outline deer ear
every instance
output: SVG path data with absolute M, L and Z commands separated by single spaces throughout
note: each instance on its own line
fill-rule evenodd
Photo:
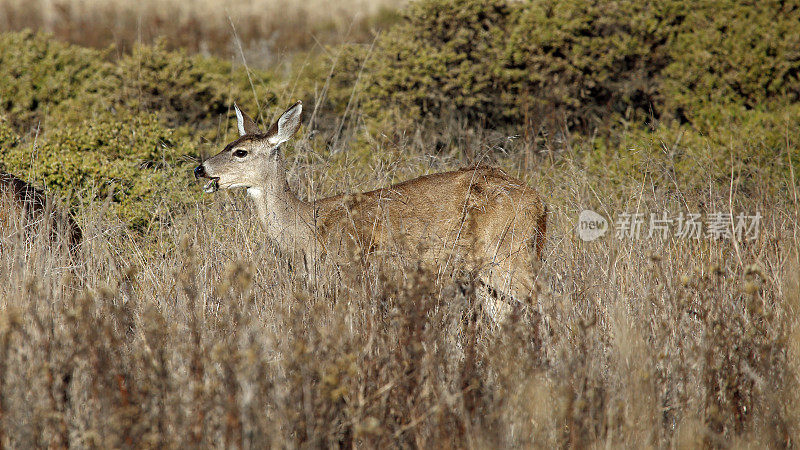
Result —
M 276 123 L 272 128 L 277 128 L 275 134 L 269 138 L 269 142 L 273 145 L 278 145 L 290 139 L 298 130 L 301 124 L 302 112 L 302 102 L 299 101 L 284 112 Z
M 241 137 L 248 134 L 260 134 L 261 131 L 252 119 L 245 113 L 240 109 L 236 103 L 234 103 L 235 113 L 236 113 L 238 130 Z

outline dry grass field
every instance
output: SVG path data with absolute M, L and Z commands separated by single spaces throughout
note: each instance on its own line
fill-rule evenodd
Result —
M 192 52 L 239 57 L 242 50 L 251 64 L 266 65 L 280 60 L 293 52 L 345 42 L 367 41 L 371 39 L 371 31 L 396 21 L 396 10 L 405 4 L 406 0 L 314 0 L 301 2 L 285 0 L 230 1 L 196 0 L 146 0 L 133 2 L 124 0 L 1 0 L 0 5 L 0 31 L 31 29 L 45 31 L 62 40 L 90 47 L 103 48 L 113 44 L 122 51 L 129 51 L 135 43 L 150 44 L 163 39 L 171 48 L 184 48 Z
M 456 270 L 429 272 L 408 261 L 401 268 L 373 260 L 306 277 L 268 241 L 244 192 L 225 191 L 203 196 L 189 172 L 198 157 L 216 153 L 236 131 L 232 116 L 193 104 L 195 98 L 155 89 L 158 103 L 145 96 L 148 86 L 169 86 L 145 60 L 149 55 L 180 76 L 215 65 L 148 50 L 122 62 L 141 69 L 116 71 L 126 89 L 111 107 L 87 95 L 86 125 L 53 119 L 55 108 L 42 112 L 0 97 L 10 123 L 50 114 L 41 133 L 21 127 L 12 138 L 0 109 L 0 141 L 2 158 L 25 154 L 23 177 L 48 164 L 70 170 L 67 161 L 47 159 L 43 152 L 61 152 L 100 172 L 117 168 L 96 158 L 80 137 L 87 132 L 89 144 L 138 151 L 127 142 L 151 144 L 148 133 L 156 134 L 157 156 L 124 167 L 160 186 L 130 188 L 158 218 L 138 229 L 125 221 L 114 192 L 79 190 L 72 199 L 57 188 L 70 182 L 55 177 L 46 190 L 75 213 L 84 240 L 74 253 L 50 243 L 48 223 L 0 235 L 0 448 L 792 448 L 800 438 L 800 186 L 792 161 L 798 158 L 797 124 L 786 122 L 783 143 L 768 156 L 776 165 L 747 171 L 748 161 L 735 161 L 734 153 L 712 154 L 731 175 L 689 183 L 698 167 L 712 167 L 706 159 L 681 167 L 674 161 L 693 144 L 717 145 L 682 134 L 629 134 L 618 149 L 597 136 L 573 135 L 567 130 L 511 134 L 455 117 L 409 131 L 370 127 L 355 87 L 345 86 L 344 115 L 327 110 L 336 80 L 333 71 L 315 80 L 303 129 L 285 149 L 290 187 L 303 199 L 364 191 L 422 175 L 480 163 L 499 166 L 537 189 L 549 207 L 548 232 L 533 304 L 515 304 L 509 320 L 497 324 L 486 314 L 471 277 Z M 122 48 L 162 36 L 174 47 L 229 56 L 238 54 L 238 42 L 266 62 L 317 53 L 316 43 L 369 42 L 374 19 L 399 6 L 399 1 L 218 2 L 162 2 L 32 1 L 0 0 L 0 30 L 31 26 L 52 31 L 59 38 L 101 48 L 114 41 Z M 761 216 L 757 235 L 727 238 L 648 234 L 650 213 L 670 216 L 719 213 L 734 220 L 740 214 Z M 275 99 L 261 101 L 254 117 L 272 118 L 295 100 L 295 78 L 275 81 Z M 609 219 L 609 232 L 591 243 L 580 239 L 578 216 L 588 208 Z M 643 213 L 645 221 L 639 238 L 616 236 L 616 222 L 625 214 Z M 153 116 L 152 123 L 122 110 L 127 103 Z M 225 81 L 217 67 L 204 86 Z M 119 117 L 145 122 L 119 126 Z M 732 129 L 735 137 L 760 131 Z M 633 158 L 642 170 L 624 170 Z M 183 152 L 172 162 L 163 152 Z M 201 90 L 197 97 L 223 101 Z
M 86 242 L 76 261 L 41 244 L 41 240 L 19 239 L 0 257 L 0 412 L 0 441 L 9 447 L 162 447 L 403 446 L 509 447 L 526 446 L 780 447 L 793 445 L 798 434 L 800 357 L 797 199 L 776 208 L 772 198 L 710 191 L 695 197 L 670 197 L 648 180 L 631 180 L 627 187 L 609 186 L 568 169 L 571 149 L 562 147 L 567 164 L 533 171 L 528 181 L 545 193 L 552 212 L 545 262 L 538 277 L 538 304 L 520 307 L 502 327 L 485 318 L 468 279 L 458 274 L 422 273 L 413 266 L 397 268 L 402 277 L 366 268 L 349 283 L 330 273 L 314 281 L 303 278 L 265 240 L 243 195 L 223 193 L 168 229 L 159 230 L 155 246 L 143 247 L 119 224 L 103 219 L 102 204 L 95 205 L 96 220 L 84 221 Z M 760 211 L 764 218 L 759 239 L 745 243 L 677 238 L 624 240 L 609 236 L 588 244 L 576 237 L 577 212 L 590 206 L 607 215 L 613 211 L 674 211 L 701 204 L 724 211 Z M 457 165 L 452 159 L 427 160 L 427 148 L 407 144 L 409 158 L 388 169 L 380 166 L 350 173 L 353 190 L 383 185 L 385 180 Z M 326 175 L 324 164 L 305 166 L 304 141 L 298 142 L 292 185 L 312 186 L 315 196 L 330 193 L 342 185 L 339 177 Z M 522 161 L 502 158 L 496 162 L 518 173 Z

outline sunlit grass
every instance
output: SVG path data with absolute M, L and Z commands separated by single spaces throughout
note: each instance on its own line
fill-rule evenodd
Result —
M 18 242 L 0 258 L 1 439 L 10 447 L 45 446 L 254 446 L 270 445 L 383 446 L 392 444 L 476 446 L 648 445 L 719 445 L 734 438 L 750 445 L 778 446 L 796 437 L 798 356 L 797 216 L 793 204 L 732 194 L 736 211 L 760 211 L 765 217 L 760 239 L 735 246 L 729 241 L 666 239 L 621 240 L 608 236 L 590 244 L 575 234 L 577 213 L 588 206 L 608 216 L 638 207 L 645 211 L 678 211 L 686 207 L 708 212 L 728 207 L 727 193 L 711 190 L 682 204 L 661 187 L 632 180 L 625 186 L 609 186 L 577 169 L 569 148 L 562 148 L 556 165 L 537 158 L 535 168 L 522 173 L 524 158 L 489 156 L 490 160 L 520 174 L 545 194 L 551 212 L 545 262 L 538 276 L 538 302 L 533 308 L 519 306 L 507 323 L 498 326 L 486 317 L 469 279 L 459 275 L 439 279 L 409 265 L 399 277 L 369 268 L 351 277 L 328 271 L 313 282 L 293 271 L 292 264 L 266 240 L 242 193 L 223 193 L 162 230 L 155 241 L 133 237 L 98 204 L 83 216 L 85 242 L 78 267 L 63 263 L 63 255 L 48 253 L 42 241 Z M 432 170 L 422 146 L 407 145 L 401 163 L 353 167 L 343 187 L 340 174 L 302 166 L 309 143 L 301 139 L 289 164 L 293 187 L 314 196 L 341 190 L 365 189 Z M 455 160 L 441 159 L 436 170 L 461 165 Z

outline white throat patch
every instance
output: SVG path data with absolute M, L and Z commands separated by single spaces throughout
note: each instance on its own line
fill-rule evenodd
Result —
M 249 187 L 248 189 L 247 187 L 247 194 L 254 199 L 259 199 L 263 197 L 264 193 L 263 189 L 253 187 Z

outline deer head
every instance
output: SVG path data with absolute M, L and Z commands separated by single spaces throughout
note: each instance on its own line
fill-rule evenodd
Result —
M 263 191 L 279 183 L 284 184 L 286 179 L 279 147 L 294 135 L 300 127 L 302 112 L 302 103 L 298 101 L 283 113 L 267 132 L 262 132 L 251 118 L 236 105 L 234 105 L 240 137 L 226 146 L 222 151 L 195 168 L 194 173 L 196 178 L 208 178 L 209 180 L 204 187 L 205 192 L 210 193 L 220 189 L 246 188 Z

